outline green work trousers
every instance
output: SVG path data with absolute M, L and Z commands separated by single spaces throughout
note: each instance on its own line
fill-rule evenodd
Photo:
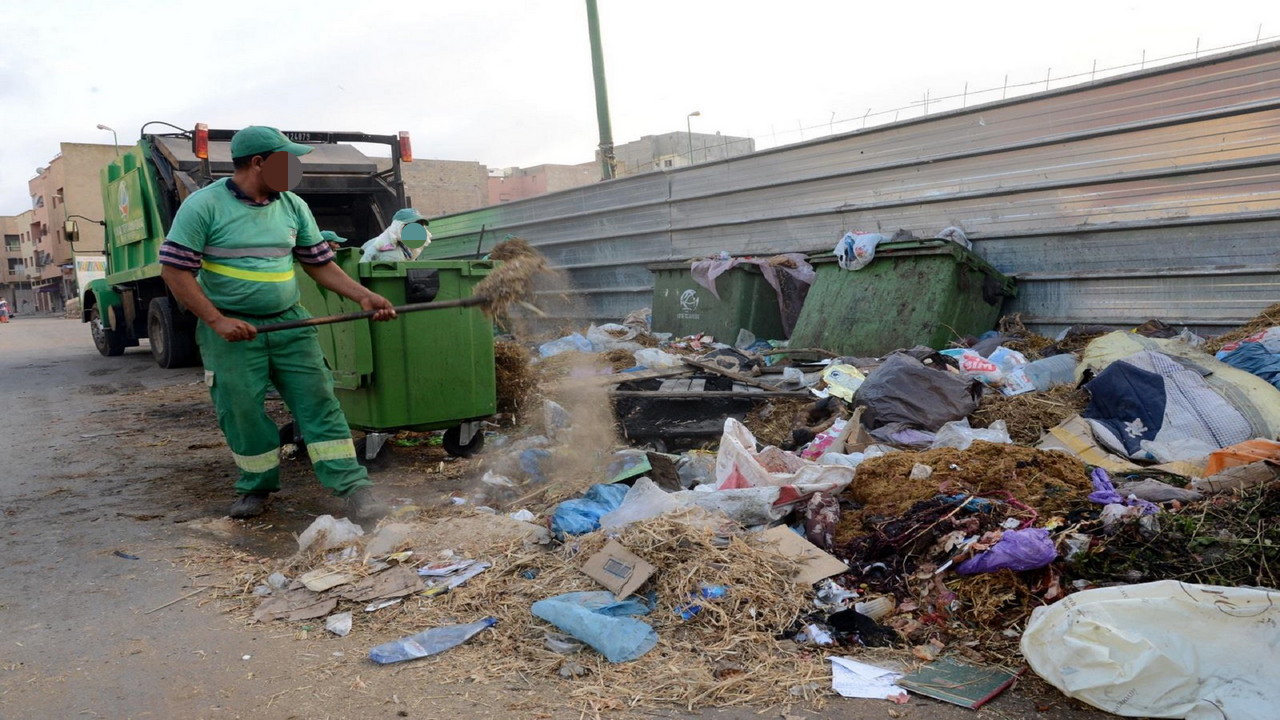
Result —
M 260 334 L 253 341 L 227 342 L 202 321 L 197 326 L 197 339 L 205 368 L 205 380 L 217 412 L 218 422 L 241 473 L 235 487 L 237 494 L 273 492 L 279 489 L 279 430 L 263 408 L 269 384 L 275 386 L 292 413 L 304 439 L 318 480 L 337 495 L 346 495 L 357 488 L 371 485 L 367 472 L 358 462 L 347 422 L 333 391 L 333 382 L 318 343 L 316 328 L 310 327 Z M 309 318 L 309 314 L 299 305 L 269 320 L 228 314 L 256 325 Z

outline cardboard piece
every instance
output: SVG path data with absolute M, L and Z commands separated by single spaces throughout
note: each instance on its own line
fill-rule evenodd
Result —
M 615 540 L 611 540 L 606 546 L 586 561 L 581 571 L 613 592 L 620 601 L 631 595 L 645 583 L 656 571 L 655 567 L 627 550 Z
M 785 525 L 780 525 L 764 532 L 763 537 L 768 541 L 776 543 L 779 552 L 796 560 L 798 567 L 797 573 L 794 579 L 797 584 L 811 585 L 829 577 L 849 571 L 848 566 L 811 543 Z

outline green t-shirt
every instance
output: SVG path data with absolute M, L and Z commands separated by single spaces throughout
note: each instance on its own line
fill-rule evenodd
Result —
M 283 312 L 299 302 L 300 295 L 294 273 L 293 248 L 311 246 L 323 242 L 313 215 L 304 201 L 292 192 L 281 192 L 274 201 L 262 206 L 252 205 L 237 198 L 223 178 L 192 194 L 181 204 L 166 238 L 204 256 L 198 279 L 199 284 L 212 303 L 221 310 L 256 315 L 270 315 Z

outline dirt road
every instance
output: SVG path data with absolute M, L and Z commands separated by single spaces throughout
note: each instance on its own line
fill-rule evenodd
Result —
M 84 324 L 64 319 L 22 318 L 0 328 L 0 629 L 0 720 L 27 718 L 464 718 L 582 718 L 582 709 L 563 701 L 565 687 L 551 678 L 514 679 L 510 685 L 432 684 L 429 662 L 448 662 L 448 656 L 417 663 L 412 672 L 379 667 L 363 659 L 369 647 L 286 624 L 250 625 L 207 596 L 185 558 L 203 542 L 233 547 L 269 559 L 294 550 L 293 537 L 321 513 L 340 513 L 340 502 L 326 495 L 301 462 L 285 466 L 285 491 L 259 523 L 223 521 L 235 470 L 217 429 L 198 369 L 160 371 L 144 346 L 113 359 L 98 356 Z M 1074 709 L 1063 697 L 1016 689 L 977 714 L 919 698 L 902 707 L 875 701 L 830 700 L 824 708 L 736 709 L 688 715 L 671 710 L 657 717 L 754 718 L 1046 718 L 1095 718 L 1103 715 Z M 440 501 L 447 489 L 435 472 L 444 465 L 393 461 L 377 478 L 387 495 L 426 504 Z

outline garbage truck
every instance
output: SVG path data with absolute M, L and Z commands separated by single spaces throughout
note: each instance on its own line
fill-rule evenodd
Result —
M 200 123 L 190 130 L 154 121 L 143 126 L 138 144 L 122 150 L 119 156 L 99 172 L 104 209 L 106 277 L 92 281 L 85 290 L 81 318 L 89 325 L 95 346 L 103 356 L 115 356 L 147 339 L 156 362 L 167 369 L 198 364 L 200 360 L 195 338 L 196 317 L 180 306 L 161 279 L 158 254 L 179 205 L 192 192 L 233 173 L 229 143 L 236 130 L 211 129 Z M 397 210 L 407 206 L 400 164 L 413 161 L 409 134 L 375 135 L 357 132 L 284 131 L 289 140 L 313 146 L 313 152 L 301 157 L 302 179 L 294 191 L 308 203 L 320 227 L 345 237 L 365 239 L 379 234 Z M 379 163 L 352 144 L 386 145 L 390 150 L 390 166 L 379 169 Z M 77 235 L 76 220 L 69 220 L 65 231 L 74 240 Z M 147 132 L 152 125 L 163 125 L 167 132 Z

